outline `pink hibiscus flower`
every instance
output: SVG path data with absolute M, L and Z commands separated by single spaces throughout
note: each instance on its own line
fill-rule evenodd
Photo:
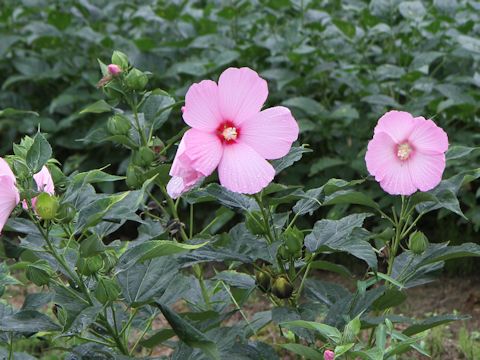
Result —
M 260 111 L 268 96 L 267 82 L 254 71 L 248 68 L 229 68 L 222 73 L 217 83 L 208 79 L 192 85 L 186 94 L 183 115 L 184 120 L 191 128 L 185 134 L 181 142 L 170 172 L 172 178 L 167 187 L 170 196 L 175 198 L 191 188 L 202 178 L 208 176 L 218 169 L 220 183 L 229 190 L 240 193 L 251 194 L 259 192 L 273 180 L 275 173 L 274 168 L 267 160 L 277 159 L 286 155 L 290 149 L 292 144 L 298 137 L 299 127 L 288 108 L 278 106 Z
M 431 190 L 440 183 L 445 167 L 445 153 L 448 148 L 448 138 L 446 133 L 431 120 L 427 120 L 422 117 L 413 117 L 410 113 L 399 111 L 390 111 L 382 116 L 374 130 L 374 137 L 369 143 L 365 158 L 368 171 L 380 184 L 384 191 L 392 195 L 410 195 L 418 190 L 423 191 Z
M 330 350 L 326 350 L 324 353 L 324 360 L 334 360 L 335 356 L 334 352 Z
M 18 190 L 16 186 L 16 180 L 14 175 L 12 171 L 7 163 L 4 159 L 0 158 L 0 234 L 11 213 L 20 201 L 20 195 Z
M 54 187 L 54 183 L 51 175 L 47 167 L 43 166 L 41 170 L 33 176 L 36 183 L 38 192 L 45 192 L 51 195 L 54 195 L 55 188 Z M 37 197 L 31 199 L 33 209 L 35 209 L 36 205 Z M 25 210 L 28 210 L 28 206 L 26 200 L 23 200 L 22 205 Z

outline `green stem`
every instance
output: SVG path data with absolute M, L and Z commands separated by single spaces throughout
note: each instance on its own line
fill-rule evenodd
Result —
M 130 356 L 132 356 L 136 348 L 147 332 L 148 330 L 151 326 L 153 321 L 157 315 L 156 311 L 149 319 L 149 320 L 146 326 L 142 332 L 142 333 L 138 338 L 132 348 L 130 352 Z
M 270 227 L 268 214 L 267 214 L 263 205 L 263 203 L 261 195 L 255 194 L 254 197 L 256 201 L 259 206 L 263 218 L 265 231 L 267 232 L 267 236 L 270 244 L 274 242 L 274 239 L 271 232 L 271 228 Z
M 12 360 L 14 359 L 13 356 L 14 352 L 13 351 L 13 336 L 12 332 L 9 332 L 9 336 L 8 351 L 9 351 L 8 360 Z
M 312 262 L 310 261 L 307 266 L 304 274 L 301 281 L 297 294 L 295 298 L 295 303 L 298 304 L 299 298 L 300 300 L 301 293 L 305 284 L 306 279 L 310 271 Z M 312 256 L 312 260 L 314 257 L 315 256 Z
M 159 187 L 167 202 L 168 208 L 170 209 L 172 217 L 176 220 L 180 221 L 177 209 L 173 200 L 168 194 L 165 187 L 162 185 Z M 180 229 L 180 233 L 183 241 L 187 241 L 188 237 L 185 231 L 181 225 Z
M 190 207 L 190 219 L 189 226 L 189 238 L 191 239 L 193 237 L 194 215 L 194 204 L 191 204 Z

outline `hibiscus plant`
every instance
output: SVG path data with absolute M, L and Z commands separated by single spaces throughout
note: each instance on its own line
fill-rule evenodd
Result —
M 227 68 L 216 81 L 204 80 L 189 87 L 183 102 L 160 89 L 148 90 L 148 74 L 134 67 L 123 53 L 115 51 L 109 66 L 99 61 L 103 76 L 97 85 L 106 97 L 82 110 L 83 115 L 109 114 L 108 122 L 89 139 L 101 145 L 107 141 L 131 151 L 118 170 L 125 177 L 110 173 L 108 168 L 64 174 L 47 140 L 49 135 L 40 132 L 13 145 L 13 153 L 0 160 L 0 229 L 18 237 L 20 250 L 17 263 L 0 266 L 0 293 L 10 284 L 28 286 L 29 292 L 20 310 L 0 301 L 0 342 L 7 344 L 0 354 L 11 360 L 24 355 L 14 352 L 14 343 L 22 338 L 49 337 L 69 354 L 67 359 L 107 359 L 152 358 L 158 349 L 169 349 L 172 359 L 280 359 L 287 353 L 307 359 L 394 359 L 409 350 L 427 354 L 422 342 L 430 328 L 467 317 L 460 314 L 445 314 L 419 319 L 407 318 L 394 310 L 406 300 L 407 289 L 430 282 L 448 259 L 480 255 L 480 246 L 470 243 L 450 247 L 446 238 L 431 243 L 420 229 L 421 217 L 440 208 L 463 216 L 456 195 L 460 187 L 480 176 L 477 168 L 442 180 L 447 159 L 469 155 L 459 147 L 449 146 L 447 134 L 431 120 L 394 110 L 382 115 L 366 148 L 365 164 L 372 177 L 363 179 L 331 179 L 319 188 L 306 189 L 296 184 L 285 185 L 274 181 L 305 155 L 315 156 L 315 149 L 298 143 L 299 125 L 288 108 L 279 105 L 263 109 L 268 95 L 268 83 L 250 68 Z M 162 124 L 182 121 L 169 116 L 172 108 L 181 108 L 186 128 L 171 139 L 162 138 Z M 377 181 L 386 194 L 379 200 L 360 190 L 362 182 Z M 339 264 L 342 253 L 358 259 L 355 271 Z M 346 279 L 343 283 L 325 281 L 321 275 L 331 271 Z M 21 283 L 10 272 L 24 271 L 27 279 Z

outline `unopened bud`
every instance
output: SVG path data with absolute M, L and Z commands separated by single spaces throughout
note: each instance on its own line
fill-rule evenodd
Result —
M 428 246 L 428 240 L 426 236 L 420 231 L 416 231 L 410 235 L 408 245 L 409 249 L 416 255 L 420 255 L 425 251 Z
M 117 65 L 120 69 L 120 71 L 128 69 L 128 57 L 123 53 L 119 51 L 114 51 L 111 58 L 112 65 Z M 114 74 L 113 74 L 109 69 L 109 71 L 112 75 L 116 75 Z
M 281 299 L 286 299 L 290 298 L 293 292 L 293 287 L 292 285 L 286 277 L 282 276 L 279 276 L 275 281 L 272 288 L 272 293 L 277 297 Z
M 107 124 L 107 128 L 109 132 L 113 135 L 127 135 L 131 127 L 131 124 L 128 118 L 118 114 L 116 114 L 108 119 Z
M 95 273 L 102 268 L 103 264 L 103 260 L 102 260 L 101 256 L 97 255 L 96 256 L 85 258 L 80 257 L 77 262 L 77 267 L 79 271 L 82 275 L 89 276 Z
M 148 78 L 146 74 L 139 70 L 134 68 L 128 74 L 125 78 L 125 85 L 132 90 L 140 91 L 144 90 L 148 82 Z
M 153 150 L 146 146 L 142 146 L 138 151 L 134 153 L 133 158 L 133 162 L 134 164 L 139 166 L 146 167 L 150 166 L 151 164 L 155 159 L 155 154 Z
M 326 350 L 324 353 L 324 360 L 334 360 L 335 358 L 335 353 L 331 350 Z
M 300 256 L 303 247 L 304 235 L 302 231 L 295 227 L 287 229 L 284 234 L 284 242 L 290 255 L 296 257 Z
M 255 275 L 256 281 L 257 286 L 264 292 L 268 292 L 270 290 L 271 286 L 271 278 L 267 271 L 256 271 Z
M 59 207 L 59 202 L 56 196 L 49 194 L 45 192 L 41 192 L 43 193 L 39 194 L 36 200 L 35 209 L 36 214 L 43 220 L 51 220 L 55 218 Z
M 117 76 L 122 72 L 121 68 L 117 65 L 115 64 L 111 64 L 109 65 L 108 65 L 107 69 L 110 74 L 115 77 L 116 76 Z
M 131 164 L 127 167 L 126 176 L 126 183 L 128 187 L 132 189 L 136 189 L 140 188 L 143 184 L 143 176 L 142 169 L 137 166 Z

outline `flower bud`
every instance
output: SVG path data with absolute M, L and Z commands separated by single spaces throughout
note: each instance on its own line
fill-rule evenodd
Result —
M 148 82 L 148 78 L 147 75 L 139 70 L 134 68 L 128 74 L 125 78 L 125 85 L 132 90 L 140 91 L 144 90 Z
M 114 64 L 111 64 L 107 66 L 107 69 L 110 74 L 115 77 L 116 76 L 118 76 L 122 71 L 120 67 L 118 65 Z
M 335 353 L 331 350 L 326 350 L 324 353 L 324 360 L 334 360 L 335 358 Z
M 103 261 L 100 255 L 96 255 L 96 256 L 86 258 L 82 258 L 80 257 L 77 262 L 77 266 L 78 270 L 82 275 L 89 276 L 95 273 L 102 268 L 103 264 Z
M 265 234 L 265 230 L 263 224 L 263 218 L 260 212 L 258 211 L 253 211 L 248 213 L 247 214 L 245 224 L 247 228 L 252 234 L 257 235 L 261 235 Z
M 286 277 L 282 276 L 279 276 L 275 281 L 272 288 L 272 293 L 277 297 L 281 299 L 286 299 L 290 298 L 293 292 L 293 287 L 292 285 Z
M 119 51 L 114 51 L 111 58 L 112 65 L 115 65 L 119 67 L 120 71 L 128 69 L 128 57 L 123 53 Z M 109 71 L 112 75 L 117 75 L 110 72 L 110 68 Z
M 255 276 L 256 280 L 256 284 L 263 292 L 267 292 L 270 290 L 271 286 L 271 278 L 268 272 L 261 270 L 263 271 L 256 271 Z
M 133 158 L 133 163 L 136 165 L 143 167 L 147 167 L 151 165 L 151 164 L 155 159 L 155 154 L 152 149 L 146 146 L 142 146 L 139 150 L 134 153 Z
M 428 246 L 428 240 L 426 236 L 420 231 L 416 231 L 410 235 L 408 244 L 408 248 L 416 255 L 420 255 L 425 251 Z
M 131 127 L 131 124 L 128 118 L 118 114 L 116 114 L 108 119 L 107 124 L 107 128 L 109 132 L 113 135 L 127 135 Z
M 120 289 L 118 285 L 115 280 L 103 277 L 100 277 L 95 290 L 94 294 L 97 299 L 100 303 L 105 304 L 115 301 L 120 293 Z
M 26 276 L 28 280 L 32 281 L 35 285 L 39 286 L 48 285 L 51 277 L 52 272 L 47 262 L 43 260 L 41 260 L 27 266 L 26 272 Z
M 76 213 L 76 210 L 72 204 L 68 203 L 63 203 L 60 207 L 56 217 L 59 222 L 66 224 L 72 222 L 75 217 Z
M 126 175 L 126 183 L 129 188 L 133 189 L 137 189 L 142 187 L 143 183 L 143 178 L 142 169 L 132 164 L 129 164 L 127 168 Z
M 303 247 L 304 233 L 295 227 L 289 229 L 285 231 L 284 236 L 284 242 L 290 255 L 296 257 L 301 256 L 301 252 Z
M 37 197 L 35 207 L 35 211 L 40 218 L 44 220 L 51 220 L 55 218 L 59 207 L 59 202 L 56 196 L 49 194 L 45 192 L 41 192 Z

